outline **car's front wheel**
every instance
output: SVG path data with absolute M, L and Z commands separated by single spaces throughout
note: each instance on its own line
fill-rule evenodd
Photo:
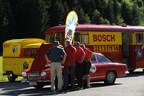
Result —
M 114 71 L 110 71 L 108 72 L 107 72 L 104 82 L 106 84 L 111 85 L 115 83 L 116 77 L 116 73 Z

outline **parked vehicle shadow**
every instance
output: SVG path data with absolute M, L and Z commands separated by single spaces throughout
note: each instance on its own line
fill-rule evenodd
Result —
M 122 78 L 129 77 L 133 77 L 144 76 L 144 72 L 139 71 L 135 71 L 137 72 L 129 73 L 124 77 Z
M 71 90 L 69 90 L 66 92 L 64 91 L 62 92 L 50 92 L 50 86 L 45 86 L 44 88 L 40 89 L 36 89 L 33 87 L 31 87 L 27 84 L 23 84 L 19 82 L 21 81 L 16 81 L 18 82 L 9 83 L 11 82 L 0 82 L 0 95 L 9 95 L 14 96 L 23 95 L 21 94 L 26 95 L 35 96 L 46 95 L 50 95 L 63 94 L 67 93 L 68 92 L 72 92 Z M 113 86 L 115 85 L 105 85 L 103 82 L 92 82 L 91 84 L 91 88 L 98 87 Z M 85 89 L 75 89 L 77 90 L 72 90 L 74 91 L 78 91 L 83 90 Z M 119 83 L 114 84 L 117 85 L 122 85 Z
M 47 87 L 47 86 L 41 89 L 36 89 L 33 87 L 31 87 L 27 84 L 23 84 L 19 82 L 21 81 L 16 81 L 18 82 L 9 83 L 11 82 L 0 82 L 0 95 L 4 95 L 17 96 L 23 94 L 24 95 L 37 96 L 44 95 L 48 95 L 57 94 L 57 92 L 50 92 L 50 87 Z
M 0 88 L 2 88 L 2 90 L 14 90 L 22 88 L 25 88 L 29 86 L 27 85 L 23 85 L 23 83 L 20 87 L 20 81 L 12 82 L 4 81 L 2 82 L 1 80 L 0 84 Z
M 122 83 L 116 83 L 112 85 L 107 85 L 103 83 L 105 82 L 94 82 L 92 83 L 91 84 L 91 88 L 96 87 L 102 87 L 109 86 L 122 85 Z

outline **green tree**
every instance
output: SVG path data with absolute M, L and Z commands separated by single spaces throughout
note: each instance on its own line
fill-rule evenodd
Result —
M 116 1 L 118 0 L 113 0 L 114 4 L 113 6 L 114 12 L 114 23 L 118 25 L 121 24 L 119 25 L 123 24 L 123 20 L 124 21 L 122 17 L 121 16 L 121 7 L 119 2 Z
M 91 22 L 90 18 L 89 18 L 88 14 L 85 13 L 82 8 L 77 12 L 78 14 L 79 19 L 78 23 L 83 24 L 90 24 Z
M 132 13 L 131 15 L 132 11 L 131 13 L 131 8 L 127 3 L 123 2 L 122 4 L 122 8 L 121 12 L 122 10 L 121 14 L 122 12 L 122 17 L 124 21 L 125 24 L 131 25 L 132 23 Z
M 96 9 L 93 13 L 93 15 L 91 21 L 92 24 L 109 24 L 109 21 L 108 20 L 103 18 L 100 12 Z
M 52 0 L 52 5 L 49 11 L 50 11 L 50 20 L 51 18 L 50 22 L 51 26 L 59 25 L 60 24 L 64 24 L 65 22 L 65 16 L 66 18 L 64 7 L 61 1 L 62 0 Z
M 44 35 L 44 33 L 47 29 L 48 28 L 50 27 L 50 22 L 49 24 L 50 18 L 49 12 L 50 13 L 49 11 L 48 11 L 51 6 L 51 0 L 39 0 L 39 8 L 40 12 L 41 24 L 41 28 L 40 26 L 41 30 L 40 28 L 40 33 L 43 37 Z
M 139 10 L 137 5 L 135 3 L 132 8 L 132 24 L 130 25 L 139 25 L 140 22 L 139 18 L 139 14 L 138 10 Z
M 109 21 L 111 25 L 112 24 L 114 23 L 114 12 L 113 7 L 114 5 L 112 4 L 114 4 L 112 0 L 109 0 L 108 3 L 108 5 L 106 7 L 106 17 Z

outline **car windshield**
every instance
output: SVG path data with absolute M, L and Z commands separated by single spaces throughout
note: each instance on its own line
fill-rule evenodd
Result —
M 102 63 L 111 62 L 111 60 L 110 60 L 106 57 L 102 55 L 98 54 L 94 54 L 91 60 L 92 63 Z

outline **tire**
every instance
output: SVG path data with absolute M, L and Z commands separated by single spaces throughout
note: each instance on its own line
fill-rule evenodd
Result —
M 129 68 L 128 71 L 131 75 L 134 71 L 136 69 L 134 68 Z
M 40 83 L 36 83 L 38 84 L 33 86 L 37 89 L 40 89 L 44 87 L 44 85 Z
M 11 72 L 9 72 L 8 75 L 8 81 L 11 82 L 15 82 L 15 80 L 17 76 L 16 76 Z
M 142 71 L 144 74 L 144 69 Z
M 116 73 L 114 71 L 111 71 L 107 72 L 104 82 L 105 84 L 109 85 L 113 85 L 115 83 L 116 77 Z

